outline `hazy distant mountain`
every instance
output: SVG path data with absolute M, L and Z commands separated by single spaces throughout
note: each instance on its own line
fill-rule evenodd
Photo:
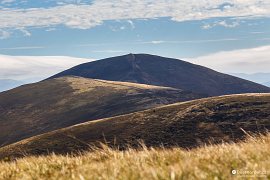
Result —
M 255 82 L 268 86 L 270 86 L 270 73 L 256 73 L 252 74 L 238 73 L 231 73 L 231 74 L 241 78 L 249 80 Z
M 217 143 L 236 141 L 236 142 L 244 138 L 249 134 L 262 133 L 266 132 L 270 130 L 270 94 L 246 94 L 242 95 L 234 95 L 201 99 L 183 103 L 179 103 L 125 115 L 88 122 L 33 137 L 0 149 L 0 159 L 8 156 L 37 155 L 46 154 L 51 152 L 63 154 L 85 150 L 89 150 L 89 145 L 97 145 L 100 141 L 108 145 L 123 148 L 128 145 L 137 147 L 139 140 L 143 140 L 146 146 L 155 147 L 160 147 L 161 144 L 166 147 L 177 146 L 188 148 L 204 145 L 210 142 Z
M 130 54 L 122 56 L 109 58 L 97 61 L 91 62 L 76 66 L 68 70 L 62 72 L 52 77 L 52 78 L 72 75 L 83 77 L 117 81 L 124 81 L 147 84 L 162 86 L 172 87 L 199 93 L 206 94 L 210 96 L 230 94 L 264 92 L 270 92 L 270 88 L 266 87 L 262 85 L 238 78 L 217 72 L 208 68 L 186 62 L 180 60 L 145 54 Z
M 19 86 L 23 84 L 25 84 L 21 81 L 20 81 L 9 79 L 0 79 L 0 92 L 3 91 L 5 91 Z
M 151 108 L 167 104 L 199 98 L 202 96 L 178 89 L 123 82 L 116 82 L 84 78 L 72 77 L 63 77 L 44 81 L 19 87 L 12 90 L 0 93 L 0 146 L 6 145 L 13 142 L 29 137 L 61 128 L 96 119 L 114 116 Z

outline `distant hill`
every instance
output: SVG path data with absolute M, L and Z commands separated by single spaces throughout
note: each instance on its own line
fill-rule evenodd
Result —
M 25 84 L 21 81 L 20 81 L 9 79 L 0 79 L 0 92 L 8 90 L 19 86 L 23 84 Z
M 137 111 L 159 106 L 167 104 L 199 98 L 204 96 L 177 89 L 139 84 L 120 82 L 115 82 L 102 80 L 81 78 L 77 77 L 63 77 L 44 81 L 37 83 L 23 86 L 6 92 L 0 93 L 0 147 L 17 141 L 26 138 L 43 133 L 91 120 L 114 116 Z
M 157 147 L 161 145 L 168 147 L 177 146 L 185 148 L 190 148 L 197 147 L 209 142 L 216 143 L 238 141 L 246 137 L 248 133 L 263 133 L 270 129 L 270 94 L 246 94 L 242 95 L 234 95 L 209 98 L 174 104 L 143 111 L 115 117 L 88 122 L 73 126 L 30 138 L 0 149 L 0 158 L 15 156 L 22 156 L 22 154 L 31 155 L 35 155 L 46 154 L 52 152 L 63 154 L 85 150 L 88 150 L 90 145 L 98 145 L 98 142 L 103 142 L 115 147 L 124 148 L 128 145 L 134 147 L 138 146 L 138 141 L 142 139 L 146 146 Z
M 270 92 L 270 88 L 262 85 L 238 78 L 217 72 L 208 68 L 193 64 L 180 60 L 145 54 L 130 54 L 122 56 L 104 59 L 79 65 L 55 75 L 51 78 L 73 75 L 82 77 L 100 79 L 118 81 L 123 81 L 147 84 L 177 88 L 211 96 L 231 94 L 248 93 L 253 93 Z

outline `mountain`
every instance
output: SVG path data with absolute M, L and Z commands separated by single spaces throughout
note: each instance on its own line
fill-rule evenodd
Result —
M 19 86 L 23 84 L 23 83 L 24 82 L 15 80 L 9 79 L 0 79 L 0 92 L 8 90 Z
M 91 145 L 99 145 L 99 142 L 107 143 L 110 146 L 118 147 L 121 149 L 129 146 L 137 148 L 139 140 L 143 140 L 146 146 L 155 147 L 162 145 L 165 147 L 170 147 L 177 146 L 185 148 L 191 148 L 200 146 L 204 144 L 237 141 L 241 140 L 250 134 L 257 133 L 266 133 L 270 128 L 270 94 L 245 94 L 243 95 L 232 95 L 208 98 L 179 103 L 174 104 L 134 113 L 87 122 L 30 138 L 2 148 L 0 150 L 0 158 L 22 156 L 23 154 L 34 155 L 46 154 L 51 152 L 63 154 L 76 152 L 84 150 L 88 150 Z
M 68 75 L 73 75 L 88 78 L 102 79 L 107 80 L 131 82 L 161 86 L 171 87 L 191 91 L 196 93 L 205 94 L 209 96 L 223 95 L 230 94 L 270 92 L 270 88 L 265 86 L 235 77 L 217 72 L 208 68 L 186 62 L 180 60 L 145 54 L 129 54 L 122 56 L 109 58 L 83 64 L 57 74 L 51 78 L 67 76 Z
M 115 82 L 102 80 L 81 78 L 77 77 L 61 77 L 63 78 L 52 79 L 33 84 L 27 85 L 8 91 L 0 93 L 0 147 L 17 141 L 26 138 L 43 133 L 91 120 L 114 116 L 137 111 L 172 103 L 198 98 L 203 96 L 177 89 L 139 84 L 122 82 Z

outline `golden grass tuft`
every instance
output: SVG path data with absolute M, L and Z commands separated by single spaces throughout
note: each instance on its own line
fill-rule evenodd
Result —
M 141 150 L 130 149 L 125 151 L 114 150 L 105 146 L 101 149 L 96 149 L 92 152 L 85 153 L 75 157 L 54 155 L 35 157 L 27 157 L 11 162 L 0 162 L 0 179 L 55 179 L 59 180 L 76 179 L 124 179 L 122 180 L 131 179 L 186 179 L 231 179 L 238 178 L 257 179 L 261 178 L 266 179 L 270 179 L 270 134 L 265 136 L 255 137 L 251 137 L 244 142 L 238 143 L 214 145 L 206 146 L 190 150 L 186 150 L 178 148 L 173 148 L 169 149 L 161 148 L 156 149 L 143 147 Z M 239 173 L 234 175 L 230 172 L 234 169 Z

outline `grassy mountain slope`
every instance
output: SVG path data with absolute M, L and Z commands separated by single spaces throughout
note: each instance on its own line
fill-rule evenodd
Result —
M 87 149 L 92 145 L 98 145 L 99 142 L 105 142 L 111 146 L 117 146 L 122 149 L 128 145 L 136 147 L 138 144 L 138 140 L 143 140 L 146 146 L 151 146 L 158 147 L 162 145 L 166 147 L 177 146 L 185 148 L 190 148 L 199 146 L 209 142 L 216 143 L 235 141 L 242 139 L 246 136 L 246 132 L 251 133 L 265 132 L 270 129 L 270 94 L 247 94 L 243 95 L 234 95 L 209 98 L 174 104 L 148 110 L 115 117 L 88 122 L 27 139 L 22 141 L 0 149 L 0 158 L 16 156 L 20 156 L 25 153 L 28 154 L 45 154 L 52 152 L 63 154 Z
M 0 147 L 22 139 L 61 128 L 92 120 L 133 112 L 176 102 L 188 100 L 201 97 L 192 93 L 176 89 L 145 85 L 130 83 L 105 81 L 99 80 L 74 77 L 62 77 L 64 78 L 53 79 L 33 84 L 23 86 L 0 94 Z
M 211 96 L 231 94 L 248 93 L 253 93 L 270 92 L 270 88 L 265 86 L 235 77 L 217 72 L 207 68 L 176 59 L 167 58 L 144 54 L 131 54 L 123 56 L 115 57 L 87 63 L 77 66 L 53 76 L 52 78 L 73 75 L 83 77 L 119 81 L 132 82 L 177 88 Z
M 49 156 L 29 157 L 17 160 L 16 162 L 0 162 L 0 179 L 38 179 L 45 180 L 50 179 L 55 180 L 78 179 L 92 180 L 93 179 L 108 180 L 106 179 L 132 180 L 143 179 L 147 180 L 174 179 L 262 179 L 270 179 L 270 174 L 268 170 L 270 169 L 270 135 L 262 137 L 250 138 L 247 141 L 235 144 L 225 144 L 203 147 L 187 151 L 179 148 L 167 149 L 143 149 L 138 151 L 133 149 L 125 151 L 112 150 L 108 148 L 100 149 L 76 157 L 51 155 Z M 231 173 L 233 169 L 238 171 L 235 175 Z

